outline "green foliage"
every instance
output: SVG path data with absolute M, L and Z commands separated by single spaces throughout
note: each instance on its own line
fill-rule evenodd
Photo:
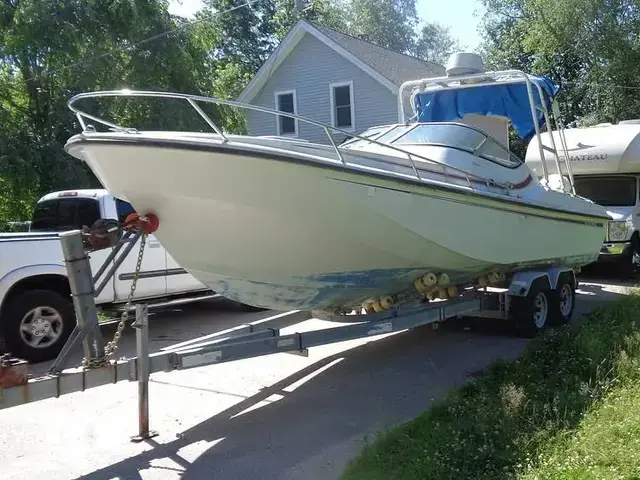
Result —
M 168 0 L 111 0 L 12 0 L 0 4 L 0 222 L 28 220 L 37 197 L 57 189 L 99 187 L 99 183 L 85 165 L 65 153 L 62 147 L 72 135 L 81 131 L 78 123 L 65 104 L 70 97 L 81 92 L 124 88 L 181 92 L 235 99 L 291 27 L 301 18 L 353 34 L 364 34 L 376 43 L 431 60 L 438 59 L 455 46 L 445 29 L 427 24 L 418 32 L 415 0 L 315 0 L 304 13 L 295 12 L 293 0 L 260 0 L 250 6 L 241 6 L 246 0 L 207 0 L 192 24 L 168 14 Z M 110 98 L 82 102 L 83 109 L 113 122 L 138 128 L 210 130 L 208 126 L 185 102 L 161 100 Z M 202 108 L 229 132 L 246 132 L 246 123 L 242 110 L 201 103 Z
M 350 0 L 341 4 L 342 14 L 347 30 L 352 34 L 359 36 L 379 45 L 393 50 L 415 56 L 424 60 L 443 64 L 454 51 L 461 49 L 459 42 L 451 36 L 449 29 L 436 23 L 422 22 L 417 13 L 415 0 Z
M 486 62 L 490 67 L 515 68 L 548 75 L 562 86 L 563 90 L 559 98 L 563 105 L 566 122 L 576 121 L 580 124 L 591 124 L 601 122 L 615 122 L 640 116 L 640 18 L 640 10 L 636 1 L 628 0 L 482 0 L 488 12 L 483 21 L 485 36 L 484 50 Z
M 640 464 L 640 384 L 636 383 L 615 390 L 603 400 L 599 406 L 586 414 L 582 423 L 576 431 L 570 434 L 560 436 L 540 452 L 538 464 L 522 475 L 522 480 L 536 480 L 541 479 L 556 480 L 593 478 L 591 479 L 625 478 L 630 479 L 637 478 Z
M 349 5 L 348 1 L 342 0 L 313 0 L 308 9 L 301 13 L 296 12 L 294 6 L 294 2 L 289 0 L 276 0 L 276 12 L 272 18 L 276 38 L 280 40 L 286 35 L 289 30 L 300 18 L 331 28 L 349 33 L 346 14 L 349 10 Z
M 53 190 L 65 188 L 98 187 L 98 183 L 88 169 L 63 151 L 64 143 L 80 128 L 65 103 L 71 96 L 82 91 L 128 88 L 155 90 L 169 90 L 207 95 L 214 91 L 216 80 L 210 73 L 214 64 L 209 53 L 210 44 L 215 43 L 215 29 L 185 28 L 183 19 L 171 17 L 167 12 L 167 2 L 158 0 L 101 2 L 97 0 L 23 0 L 19 2 L 4 2 L 0 8 L 0 149 L 0 220 L 28 219 L 35 200 L 41 195 Z M 138 126 L 143 123 L 166 129 L 169 120 L 184 126 L 200 121 L 194 113 L 177 115 L 184 106 L 167 106 L 158 101 L 152 106 L 137 101 L 126 107 L 113 102 L 105 102 L 101 109 L 91 111 L 115 121 Z M 219 112 L 213 111 L 214 120 L 220 118 Z M 150 37 L 155 37 L 152 41 L 140 42 Z M 175 30 L 168 35 L 162 35 L 169 30 Z
M 425 60 L 435 62 L 444 65 L 450 56 L 454 53 L 463 49 L 459 42 L 451 36 L 448 27 L 444 27 L 436 23 L 425 23 L 422 27 L 415 43 L 414 55 Z
M 464 388 L 455 391 L 441 402 L 414 420 L 382 435 L 374 442 L 366 446 L 361 456 L 351 463 L 343 475 L 344 479 L 377 479 L 418 478 L 422 479 L 463 478 L 486 479 L 519 478 L 553 478 L 543 473 L 551 471 L 554 463 L 565 463 L 567 451 L 558 450 L 556 443 L 576 436 L 585 417 L 598 416 L 609 397 L 632 392 L 634 408 L 640 407 L 638 388 L 640 381 L 640 336 L 637 313 L 640 306 L 640 296 L 636 293 L 610 306 L 601 308 L 571 326 L 551 331 L 531 343 L 522 357 L 512 362 L 498 362 Z M 615 453 L 620 458 L 637 450 L 637 446 L 616 444 Z M 627 465 L 627 473 L 637 473 L 639 464 Z M 633 428 L 640 429 L 640 417 L 636 415 Z M 606 461 L 606 445 L 600 448 Z M 616 427 L 604 424 L 612 431 L 614 436 Z M 591 431 L 600 429 L 596 426 L 586 427 Z M 556 474 L 556 478 L 576 478 Z M 539 467 L 542 474 L 534 475 Z
M 214 55 L 219 58 L 224 58 L 241 65 L 251 72 L 256 71 L 267 58 L 274 47 L 273 33 L 275 28 L 270 20 L 274 14 L 276 5 L 274 0 L 261 0 L 248 7 L 238 8 L 230 12 L 222 14 L 215 14 L 246 3 L 246 0 L 205 0 L 203 11 L 198 14 L 200 18 L 211 16 L 211 26 L 218 32 Z
M 416 34 L 415 30 L 418 24 L 415 0 L 351 0 L 349 11 L 350 26 L 356 35 L 364 35 L 375 43 L 390 49 L 401 52 L 409 52 L 414 48 Z

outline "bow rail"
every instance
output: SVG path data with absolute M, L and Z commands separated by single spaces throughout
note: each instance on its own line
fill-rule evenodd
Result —
M 229 136 L 203 111 L 198 102 L 231 106 L 270 114 L 278 116 L 286 116 L 322 128 L 327 136 L 340 162 L 345 165 L 352 165 L 346 161 L 340 147 L 335 141 L 330 132 L 339 132 L 351 138 L 351 140 L 358 139 L 402 153 L 408 160 L 415 176 L 420 181 L 425 181 L 418 171 L 414 158 L 443 167 L 445 177 L 448 170 L 457 172 L 463 175 L 469 187 L 473 189 L 472 180 L 488 185 L 504 189 L 508 192 L 513 188 L 512 184 L 500 182 L 481 176 L 469 171 L 402 148 L 367 137 L 302 116 L 265 107 L 220 98 L 170 92 L 151 91 L 122 89 L 123 90 L 99 91 L 80 93 L 70 98 L 67 103 L 68 108 L 75 114 L 83 130 L 87 130 L 86 118 L 117 131 L 133 133 L 139 132 L 135 128 L 116 124 L 82 110 L 77 105 L 78 101 L 91 98 L 118 97 L 143 97 L 185 100 L 225 143 L 231 142 Z M 453 124 L 476 131 L 485 137 L 485 141 L 492 139 L 486 132 L 468 125 L 452 122 L 429 122 L 433 124 Z M 474 155 L 481 156 L 476 150 L 461 148 Z M 398 125 L 412 125 L 408 122 L 388 126 L 392 127 Z M 424 125 L 416 122 L 412 126 Z M 449 146 L 459 148 L 454 144 Z

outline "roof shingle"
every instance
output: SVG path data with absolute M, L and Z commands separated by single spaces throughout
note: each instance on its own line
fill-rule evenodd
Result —
M 434 62 L 427 62 L 417 58 L 382 47 L 372 43 L 312 22 L 306 21 L 312 26 L 347 50 L 363 62 L 390 81 L 398 86 L 408 80 L 445 75 L 445 67 Z

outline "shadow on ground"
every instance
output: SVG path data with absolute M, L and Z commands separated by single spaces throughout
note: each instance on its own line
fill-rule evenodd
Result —
M 248 312 L 236 303 L 222 298 L 216 298 L 175 307 L 162 307 L 150 309 L 149 313 L 150 337 L 150 352 L 154 352 L 178 343 L 189 341 L 210 334 L 214 331 L 219 331 L 234 327 L 241 324 L 254 322 L 279 313 L 274 311 L 254 311 Z M 118 348 L 118 356 L 132 357 L 136 355 L 135 337 L 131 324 L 135 318 L 135 314 L 131 312 Z M 73 366 L 80 365 L 84 356 L 81 343 L 74 346 L 70 353 L 66 366 Z M 54 361 L 50 361 L 29 365 L 29 371 L 35 377 L 44 374 L 53 365 Z M 117 323 L 110 323 L 101 326 L 101 331 L 105 341 L 111 341 L 117 328 Z
M 176 440 L 165 444 L 148 441 L 152 449 L 79 478 L 89 480 L 140 479 L 143 471 L 161 470 L 157 463 L 163 459 L 171 459 L 181 466 L 181 479 L 231 478 L 236 479 L 329 479 L 338 477 L 349 459 L 356 455 L 365 436 L 416 417 L 449 390 L 465 383 L 469 377 L 499 358 L 512 359 L 521 353 L 527 342 L 504 333 L 504 324 L 495 321 L 475 322 L 471 331 L 466 320 L 444 323 L 437 331 L 428 326 L 408 331 L 325 358 L 248 398 L 188 430 L 181 432 Z M 602 303 L 625 294 L 585 280 L 577 303 L 588 303 L 592 297 Z M 179 456 L 180 449 L 202 441 L 215 443 L 191 464 Z M 286 387 L 325 367 L 329 367 L 292 391 Z M 272 402 L 239 415 L 243 411 L 271 398 Z

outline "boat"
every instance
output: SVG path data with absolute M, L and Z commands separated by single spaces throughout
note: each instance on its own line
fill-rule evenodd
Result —
M 160 223 L 155 235 L 181 266 L 217 293 L 242 303 L 275 310 L 309 310 L 319 312 L 379 311 L 411 296 L 431 300 L 453 297 L 466 287 L 498 284 L 518 271 L 562 264 L 578 268 L 597 259 L 609 219 L 603 207 L 575 194 L 570 171 L 554 177 L 545 170 L 536 174 L 508 148 L 508 125 L 525 140 L 538 135 L 555 114 L 558 87 L 547 78 L 512 70 L 486 72 L 478 56 L 462 52 L 450 57 L 446 76 L 406 81 L 398 91 L 399 123 L 377 126 L 357 134 L 301 116 L 224 99 L 165 92 L 119 90 L 80 93 L 67 102 L 84 130 L 69 139 L 64 150 L 87 164 L 108 191 L 129 202 L 140 212 L 156 214 Z M 122 96 L 178 99 L 188 102 L 211 128 L 213 132 L 142 131 L 107 120 L 81 109 L 77 104 L 87 99 Z M 223 132 L 199 106 L 205 102 L 288 116 L 325 130 L 329 141 L 325 144 L 274 136 L 255 136 Z M 335 134 L 352 137 L 340 145 L 335 141 Z M 414 112 L 410 119 L 404 114 L 407 101 Z M 556 163 L 561 158 L 553 141 Z M 95 124 L 109 129 L 99 132 Z

